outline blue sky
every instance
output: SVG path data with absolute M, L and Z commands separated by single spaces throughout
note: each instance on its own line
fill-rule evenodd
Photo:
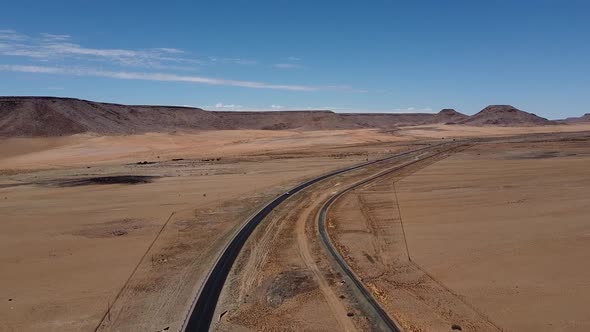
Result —
M 341 112 L 382 112 L 418 111 L 434 112 L 449 106 L 471 115 L 489 104 L 508 104 L 552 119 L 590 112 L 590 2 L 586 1 L 297 1 L 45 1 L 7 0 L 3 2 L 0 24 L 0 95 L 55 95 L 118 103 L 188 105 L 218 110 L 331 109 Z

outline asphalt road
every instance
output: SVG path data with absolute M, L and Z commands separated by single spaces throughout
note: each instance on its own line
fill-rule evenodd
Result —
M 244 225 L 231 240 L 209 273 L 206 280 L 199 293 L 192 305 L 190 313 L 185 320 L 183 327 L 183 331 L 208 331 L 211 324 L 219 297 L 232 266 L 245 243 L 248 238 L 261 221 L 275 208 L 292 195 L 320 181 L 337 175 L 374 164 L 431 148 L 442 144 L 437 144 L 422 148 L 408 151 L 377 160 L 372 161 L 339 170 L 323 175 L 301 184 L 280 195 L 270 202 L 245 223 Z
M 356 183 L 335 194 L 326 201 L 320 210 L 318 217 L 319 231 L 322 242 L 341 270 L 351 281 L 356 290 L 356 293 L 360 295 L 365 302 L 365 306 L 370 312 L 371 317 L 375 326 L 385 331 L 402 332 L 398 325 L 384 310 L 348 265 L 331 241 L 326 226 L 326 220 L 327 212 L 331 205 L 340 197 L 349 191 L 389 174 L 399 171 L 409 166 L 426 160 L 453 149 L 441 151 L 387 170 Z

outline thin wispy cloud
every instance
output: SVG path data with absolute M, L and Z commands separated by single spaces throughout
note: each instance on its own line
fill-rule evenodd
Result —
M 21 57 L 45 61 L 71 59 L 82 61 L 101 61 L 120 66 L 129 66 L 160 69 L 166 68 L 192 70 L 196 69 L 200 66 L 206 66 L 230 64 L 241 65 L 254 65 L 258 63 L 256 60 L 237 57 L 220 57 L 214 56 L 200 57 L 192 56 L 184 50 L 170 47 L 158 47 L 146 49 L 93 48 L 83 46 L 73 41 L 71 36 L 66 34 L 41 33 L 37 36 L 30 36 L 19 33 L 13 30 L 0 30 L 0 56 L 8 56 Z
M 204 106 L 203 108 L 207 110 L 216 111 L 234 111 L 238 112 L 242 111 L 247 112 L 259 112 L 282 111 L 298 111 L 321 110 L 342 111 L 347 109 L 341 108 L 324 106 L 320 107 L 314 106 L 287 106 L 272 104 L 268 106 L 245 106 L 231 103 L 230 104 L 219 102 L 214 105 Z
M 222 111 L 246 111 L 257 112 L 280 111 L 300 111 L 325 110 L 340 113 L 364 113 L 368 114 L 375 113 L 392 113 L 391 109 L 356 108 L 333 106 L 306 106 L 284 105 L 273 104 L 266 106 L 258 106 L 246 105 L 246 106 L 238 104 L 218 102 L 216 104 L 203 107 L 204 109 Z M 433 110 L 427 107 L 425 108 L 408 107 L 406 108 L 397 108 L 393 110 L 394 112 L 405 113 L 419 113 L 430 112 Z
M 232 109 L 241 108 L 244 106 L 233 104 L 226 104 L 219 102 L 214 105 L 214 108 L 219 109 Z
M 272 65 L 274 68 L 285 69 L 291 69 L 302 68 L 303 66 L 298 63 L 295 63 L 301 60 L 301 58 L 292 56 L 291 56 L 287 58 L 287 62 L 280 63 L 276 63 Z
M 187 53 L 183 50 L 182 50 L 174 48 L 154 48 L 154 50 L 156 50 L 172 54 L 182 54 Z
M 4 29 L 0 29 L 0 41 L 23 41 L 27 39 L 27 36 L 22 35 L 13 30 Z
M 62 34 L 56 34 L 44 33 L 39 34 L 42 36 L 43 40 L 48 41 L 65 41 L 70 39 L 71 37 L 70 35 Z
M 320 86 L 289 84 L 280 84 L 246 80 L 238 80 L 197 75 L 179 74 L 180 71 L 193 71 L 204 66 L 247 65 L 257 65 L 258 61 L 239 57 L 221 57 L 211 56 L 198 58 L 185 50 L 171 47 L 159 47 L 144 49 L 110 48 L 87 47 L 75 42 L 69 34 L 41 33 L 37 35 L 27 35 L 6 29 L 0 31 L 0 58 L 7 58 L 11 64 L 0 64 L 0 71 L 12 72 L 114 78 L 112 79 L 194 83 L 210 85 L 232 86 L 259 89 L 269 89 L 291 91 L 316 91 L 320 90 L 357 91 L 347 86 Z M 302 66 L 294 62 L 301 59 L 296 57 L 289 57 L 285 63 L 277 63 L 272 67 L 284 69 L 298 68 Z M 19 63 L 14 65 L 14 58 L 18 59 Z
M 424 108 L 409 107 L 407 108 L 398 108 L 394 109 L 395 112 L 410 113 L 430 112 L 432 112 L 432 108 L 428 107 Z
M 294 91 L 314 91 L 332 89 L 327 87 L 319 87 L 300 85 L 275 84 L 253 81 L 249 81 L 225 79 L 187 75 L 182 75 L 166 73 L 151 73 L 137 72 L 117 71 L 99 70 L 91 68 L 73 68 L 24 65 L 0 65 L 0 71 L 46 74 L 52 74 L 81 76 L 104 77 L 117 79 L 130 80 L 177 82 L 196 83 L 200 84 L 230 86 L 260 89 L 268 89 Z
M 254 65 L 258 63 L 257 61 L 249 59 L 239 58 L 218 57 L 214 56 L 209 56 L 208 58 L 211 63 L 214 64 L 228 64 L 249 65 Z
M 13 30 L 0 30 L 0 56 L 7 56 L 22 57 L 40 61 L 65 60 L 70 59 L 89 62 L 100 61 L 115 65 L 140 67 L 158 69 L 168 68 L 173 69 L 195 69 L 201 66 L 208 66 L 220 64 L 253 65 L 258 63 L 254 60 L 239 58 L 209 56 L 203 57 L 192 56 L 184 50 L 170 47 L 159 47 L 143 49 L 98 48 L 86 47 L 74 42 L 70 35 L 64 34 L 42 33 L 36 36 L 30 36 L 19 33 Z
M 204 62 L 197 59 L 184 56 L 185 52 L 179 49 L 165 47 L 137 50 L 129 49 L 89 48 L 71 41 L 71 36 L 64 34 L 41 33 L 38 37 L 22 35 L 12 30 L 0 30 L 0 55 L 26 58 L 46 61 L 71 59 L 90 62 L 101 61 L 116 65 L 162 69 L 167 67 L 179 69 L 180 65 L 189 66 L 201 65 Z

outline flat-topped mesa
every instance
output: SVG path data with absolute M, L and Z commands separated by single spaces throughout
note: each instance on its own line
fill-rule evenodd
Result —
M 556 124 L 554 122 L 531 113 L 520 110 L 510 105 L 490 105 L 474 115 L 461 122 L 461 124 L 477 126 L 489 125 L 506 126 L 525 126 L 548 125 Z
M 559 122 L 566 123 L 574 124 L 579 123 L 590 123 L 590 113 L 587 113 L 580 117 L 572 117 L 565 119 Z
M 115 135 L 138 134 L 152 132 L 164 132 L 247 129 L 256 130 L 286 130 L 290 129 L 309 130 L 357 129 L 359 125 L 332 112 L 323 110 L 263 112 L 218 112 L 189 107 L 166 106 L 125 105 L 95 102 L 71 98 L 43 97 L 0 97 L 0 137 L 64 136 L 85 133 L 94 133 L 102 135 Z
M 349 118 L 356 123 L 365 128 L 374 128 L 391 129 L 396 127 L 425 125 L 440 124 L 444 124 L 457 122 L 467 118 L 468 116 L 451 109 L 444 109 L 437 113 L 351 113 L 339 114 L 342 116 Z

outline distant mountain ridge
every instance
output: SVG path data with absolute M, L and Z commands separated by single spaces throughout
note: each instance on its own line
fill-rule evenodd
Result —
M 364 128 L 380 128 L 389 129 L 400 126 L 409 126 L 433 124 L 441 124 L 452 123 L 466 119 L 468 116 L 451 109 L 444 109 L 437 114 L 429 113 L 344 113 L 339 115 L 349 119 Z
M 85 133 L 92 133 L 104 135 L 137 134 L 151 132 L 162 132 L 247 129 L 260 130 L 328 130 L 368 128 L 389 129 L 402 126 L 437 124 L 492 125 L 546 125 L 554 122 L 516 109 L 511 106 L 490 106 L 471 117 L 451 109 L 445 109 L 438 113 L 349 113 L 341 114 L 326 110 L 298 111 L 279 111 L 257 112 L 209 111 L 198 108 L 170 106 L 126 105 L 96 102 L 71 98 L 43 97 L 0 97 L 0 137 L 64 136 Z
M 0 136 L 63 136 L 89 132 L 108 135 L 125 134 L 136 134 L 150 132 L 162 132 L 210 130 L 255 129 L 281 130 L 290 129 L 313 130 L 352 129 L 361 127 L 343 119 L 330 111 L 226 112 L 207 111 L 198 108 L 167 106 L 156 106 L 108 104 L 69 98 L 37 97 L 0 97 Z
M 574 124 L 579 123 L 590 123 L 590 113 L 587 113 L 580 117 L 573 117 L 567 118 L 563 120 L 560 120 L 561 123 L 570 123 Z

